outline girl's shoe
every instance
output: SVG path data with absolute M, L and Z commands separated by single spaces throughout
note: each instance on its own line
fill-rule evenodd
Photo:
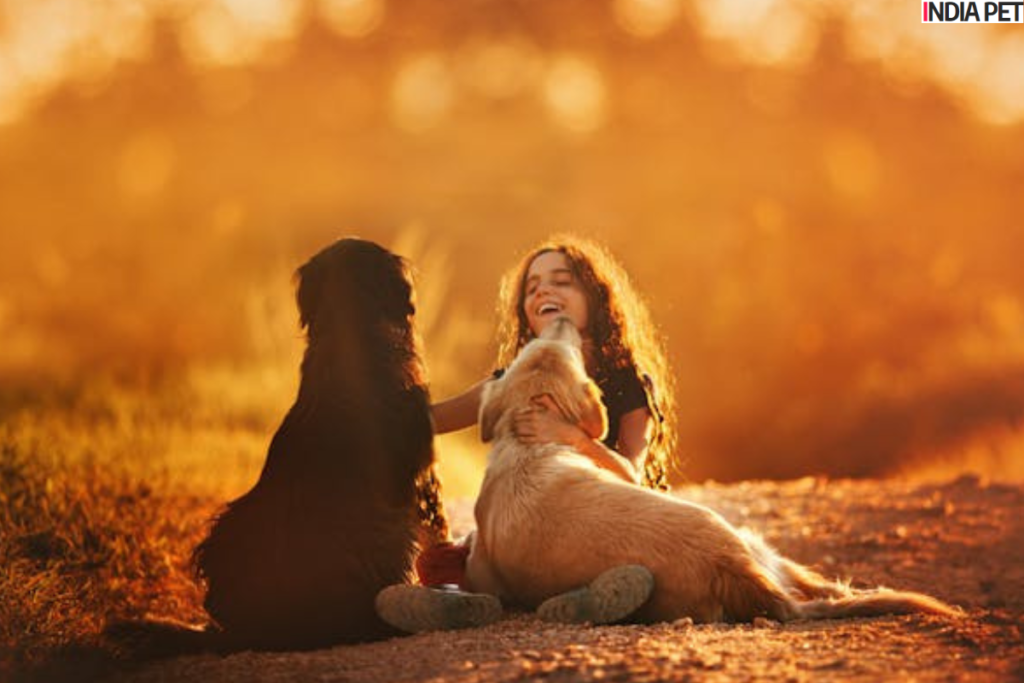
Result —
M 497 621 L 502 616 L 502 606 L 497 597 L 488 594 L 464 592 L 453 587 L 432 587 L 409 584 L 397 584 L 385 588 L 377 594 L 375 604 L 376 610 L 381 619 L 395 628 L 410 633 L 480 627 Z
M 627 617 L 638 609 L 648 600 L 654 589 L 654 577 L 646 567 L 639 565 L 622 565 L 605 571 L 586 587 L 561 594 L 547 600 L 538 607 L 537 614 L 545 621 L 576 624 L 581 623 L 604 624 L 615 622 Z

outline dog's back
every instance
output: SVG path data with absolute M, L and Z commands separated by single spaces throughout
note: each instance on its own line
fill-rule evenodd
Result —
M 253 489 L 226 507 L 194 554 L 198 571 L 209 585 L 205 606 L 227 637 L 241 648 L 294 649 L 373 639 L 395 634 L 377 616 L 372 602 L 380 588 L 410 579 L 418 529 L 416 481 L 432 464 L 433 453 L 428 394 L 421 380 L 411 327 L 411 291 L 399 259 L 377 246 L 355 240 L 344 240 L 326 249 L 300 269 L 299 302 L 302 319 L 309 332 L 309 344 L 303 362 L 299 396 L 273 438 L 261 476 Z
M 650 621 L 665 620 L 688 614 L 703 621 L 721 620 L 725 616 L 708 588 L 743 555 L 741 540 L 720 530 L 723 523 L 714 512 L 625 482 L 593 465 L 588 459 L 560 446 L 541 446 L 543 457 L 521 457 L 524 450 L 516 445 L 504 452 L 501 443 L 495 445 L 495 455 L 521 462 L 518 467 L 489 468 L 477 507 L 478 531 L 487 545 L 488 561 L 494 565 L 506 597 L 531 609 L 546 599 L 584 585 L 608 569 L 627 564 L 643 564 L 654 574 L 657 590 L 641 616 Z M 724 585 L 734 591 L 734 599 L 751 599 L 735 581 Z M 760 586 L 755 599 L 764 597 Z
M 642 564 L 654 574 L 656 588 L 650 600 L 633 617 L 642 621 L 670 621 L 687 615 L 698 622 L 747 621 L 760 615 L 782 621 L 798 618 L 830 618 L 917 613 L 956 615 L 957 610 L 922 594 L 882 590 L 856 591 L 826 580 L 802 566 L 778 555 L 750 532 L 740 533 L 711 509 L 621 481 L 561 446 L 542 446 L 543 457 L 521 457 L 524 448 L 513 447 L 502 453 L 502 444 L 496 444 L 495 454 L 519 461 L 519 466 L 490 469 L 480 494 L 487 498 L 477 504 L 479 535 L 487 566 L 473 570 L 494 581 L 503 598 L 530 608 L 551 597 L 587 584 L 605 571 L 623 565 Z
M 265 469 L 255 487 L 230 505 L 217 519 L 196 554 L 197 566 L 209 584 L 205 608 L 224 630 L 249 646 L 277 648 L 314 647 L 331 643 L 368 640 L 394 634 L 376 616 L 372 600 L 381 587 L 409 580 L 415 548 L 417 519 L 414 502 L 415 470 L 403 473 L 403 481 L 396 481 L 403 458 L 429 463 L 430 443 L 429 423 L 401 426 L 403 440 L 411 442 L 414 432 L 420 433 L 417 456 L 404 450 L 414 444 L 381 444 L 376 448 L 353 448 L 343 437 L 352 437 L 362 420 L 374 421 L 381 416 L 361 415 L 342 424 L 325 418 L 313 419 L 321 425 L 333 422 L 331 432 L 315 439 L 308 424 L 296 431 L 288 419 L 275 437 Z M 284 461 L 315 455 L 310 451 L 337 458 L 328 468 Z

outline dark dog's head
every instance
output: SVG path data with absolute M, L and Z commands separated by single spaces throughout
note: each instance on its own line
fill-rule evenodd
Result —
M 315 387 L 320 387 L 330 395 L 380 395 L 373 385 L 380 382 L 398 388 L 424 385 L 424 375 L 413 325 L 415 309 L 410 269 L 405 260 L 373 242 L 354 238 L 344 238 L 323 249 L 297 270 L 297 299 L 301 325 L 306 330 L 307 346 L 303 361 L 300 394 L 306 395 Z
M 301 325 L 307 330 L 310 340 L 337 332 L 354 324 L 388 324 L 408 328 L 414 313 L 413 291 L 406 262 L 400 257 L 372 242 L 354 238 L 345 238 L 337 241 L 314 256 L 297 271 L 297 299 Z

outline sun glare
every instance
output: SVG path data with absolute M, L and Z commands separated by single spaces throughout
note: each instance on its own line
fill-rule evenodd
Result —
M 1024 120 L 1024 58 L 1024 38 L 1017 36 L 1004 38 L 988 52 L 984 70 L 980 75 L 977 89 L 967 95 L 976 103 L 978 112 L 982 119 L 997 125 L 1011 125 Z
M 8 2 L 0 5 L 0 79 L 0 123 L 11 123 L 30 110 L 31 106 L 64 81 L 86 84 L 101 81 L 118 60 L 141 57 L 147 45 L 147 17 L 137 7 L 115 3 L 92 4 L 65 0 L 50 0 L 46 2 Z

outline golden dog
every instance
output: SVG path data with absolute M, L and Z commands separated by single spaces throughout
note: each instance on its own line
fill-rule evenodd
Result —
M 550 597 L 589 583 L 606 569 L 627 564 L 645 565 L 655 576 L 655 592 L 634 617 L 642 621 L 668 621 L 688 616 L 697 622 L 745 622 L 761 616 L 781 621 L 804 618 L 830 618 L 925 612 L 951 616 L 960 612 L 927 595 L 883 589 L 856 590 L 838 582 L 829 581 L 813 571 L 776 553 L 756 533 L 736 528 L 708 508 L 626 482 L 597 467 L 590 459 L 561 444 L 524 445 L 513 434 L 514 411 L 529 406 L 534 397 L 548 394 L 566 418 L 578 423 L 596 439 L 605 431 L 605 417 L 598 390 L 585 371 L 578 333 L 566 319 L 549 325 L 541 337 L 527 344 L 503 377 L 488 384 L 482 400 L 480 420 L 483 440 L 494 441 L 475 511 L 477 528 L 467 566 L 468 587 L 531 608 Z

